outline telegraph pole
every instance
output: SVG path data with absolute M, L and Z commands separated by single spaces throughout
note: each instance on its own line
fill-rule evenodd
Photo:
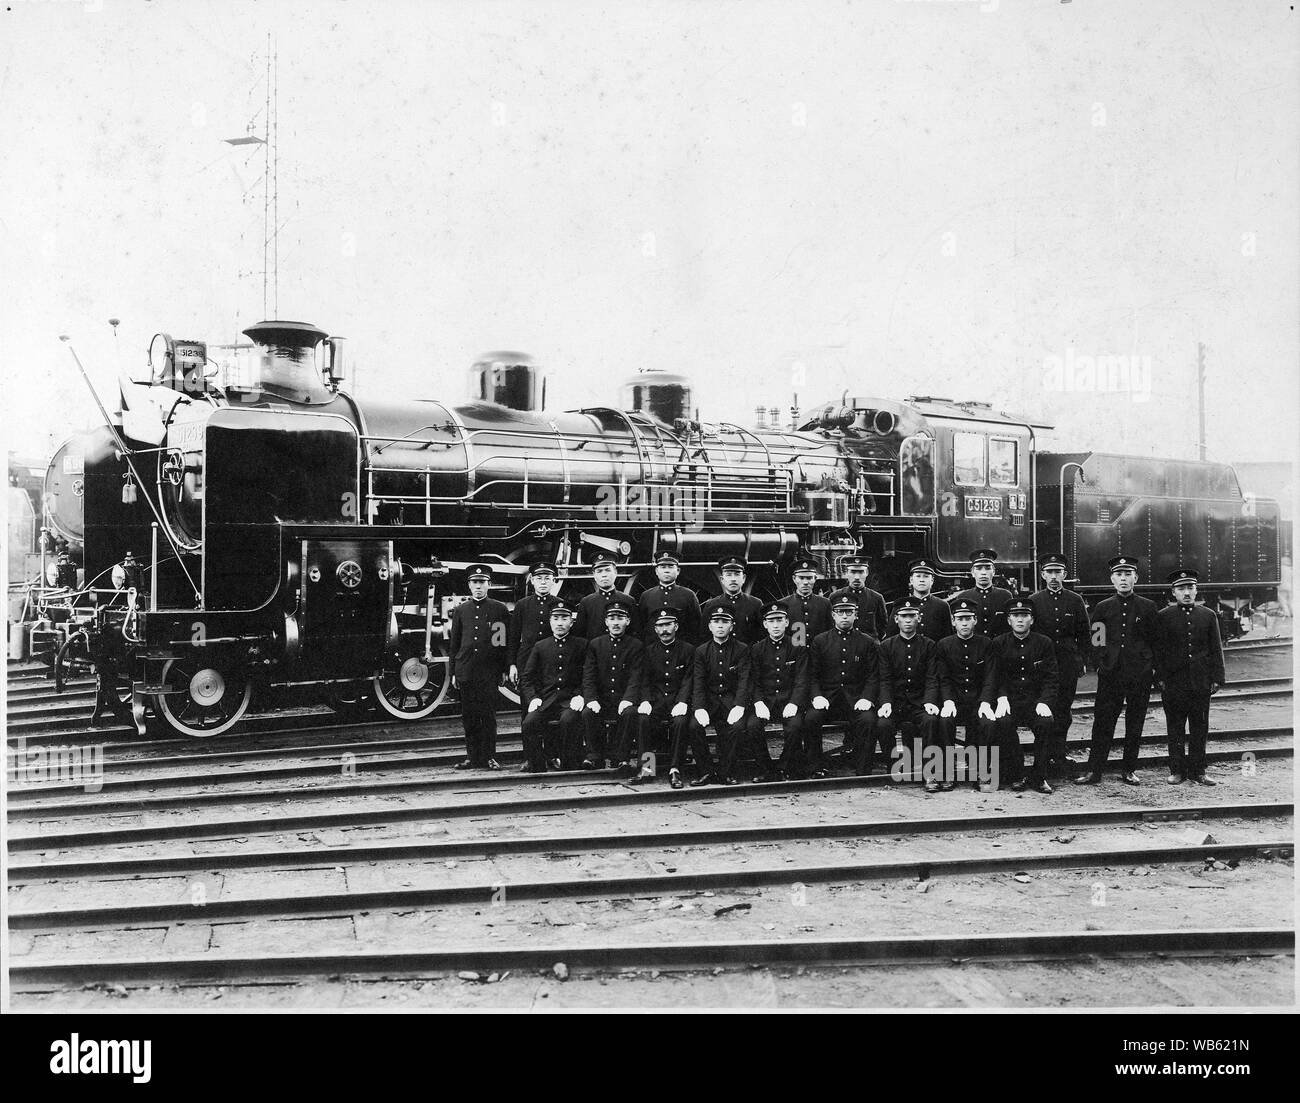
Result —
M 1198 458 L 1202 461 L 1206 460 L 1205 393 L 1206 368 L 1205 359 L 1206 347 L 1203 342 L 1198 344 L 1198 415 L 1199 419 Z

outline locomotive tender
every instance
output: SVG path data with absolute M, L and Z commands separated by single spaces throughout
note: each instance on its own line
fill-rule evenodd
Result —
M 150 384 L 124 387 L 123 413 L 110 425 L 64 444 L 51 463 L 45 486 L 47 527 L 82 550 L 85 588 L 45 591 L 31 643 L 58 665 L 79 661 L 93 667 L 144 733 L 147 715 L 188 736 L 219 735 L 244 716 L 256 687 L 296 687 L 350 710 L 370 696 L 389 715 L 412 720 L 429 716 L 448 694 L 443 577 L 475 560 L 497 563 L 498 597 L 521 597 L 529 563 L 546 558 L 570 585 L 590 577 L 589 562 L 613 554 L 629 593 L 654 581 L 650 563 L 665 549 L 681 558 L 684 581 L 707 593 L 719 589 L 712 564 L 729 552 L 751 562 L 749 585 L 760 598 L 785 593 L 784 565 L 798 553 L 815 556 L 828 578 L 840 577 L 842 558 L 866 552 L 877 564 L 873 584 L 890 594 L 905 589 L 905 562 L 924 553 L 954 588 L 964 577 L 969 548 L 993 547 L 1006 580 L 1032 587 L 1037 552 L 1062 546 L 1079 557 L 1132 549 L 1127 521 L 1146 488 L 1127 487 L 1104 521 L 1073 482 L 1067 511 L 1043 518 L 1043 477 L 1098 467 L 1104 459 L 1038 455 L 1035 424 L 980 405 L 920 396 L 903 402 L 846 395 L 811 411 L 797 429 L 753 428 L 692 418 L 689 381 L 661 372 L 641 373 L 624 386 L 621 407 L 545 411 L 544 381 L 530 359 L 517 353 L 490 353 L 471 368 L 472 402 L 455 406 L 435 400 L 359 401 L 341 389 L 344 342 L 309 324 L 266 320 L 244 331 L 253 344 L 247 376 L 219 383 L 209 372 L 206 345 L 158 335 L 150 347 Z M 1205 533 L 1209 587 L 1238 609 L 1277 586 L 1277 504 L 1256 499 L 1245 509 L 1235 481 L 1219 473 L 1210 514 L 1202 488 L 1185 479 L 1177 515 Z M 1218 543 L 1225 516 L 1232 530 L 1227 561 Z

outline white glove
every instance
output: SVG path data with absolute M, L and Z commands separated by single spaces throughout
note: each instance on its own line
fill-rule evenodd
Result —
M 584 704 L 584 698 L 580 695 L 575 695 L 570 702 L 570 708 L 575 711 L 582 711 Z
M 632 707 L 632 702 L 627 700 L 619 701 L 618 708 L 618 714 L 621 715 Z
M 585 705 L 587 709 L 597 715 L 601 710 L 599 702 L 592 700 Z
M 509 668 L 508 675 L 509 681 L 517 684 L 518 680 L 518 670 L 517 665 L 511 664 Z
M 688 708 L 687 704 L 684 701 L 676 704 L 671 711 L 671 717 L 680 717 L 686 715 Z
M 710 719 L 707 710 L 703 709 L 697 709 L 694 714 L 694 718 L 700 727 L 707 727 Z
M 878 718 L 883 719 L 889 718 L 892 714 L 892 704 L 888 702 L 879 705 L 877 712 Z
M 1044 703 L 1039 703 L 1036 707 L 1036 712 L 1039 717 L 1049 718 L 1052 716 L 1052 712 L 1049 706 Z
M 646 701 L 641 703 L 637 710 L 640 715 L 649 715 L 653 709 L 650 702 Z
M 765 721 L 770 719 L 770 710 L 765 702 L 759 701 L 754 704 L 754 710 L 757 717 Z
M 734 706 L 729 712 L 727 718 L 728 725 L 733 725 L 743 717 L 745 709 L 740 706 Z
M 941 717 L 948 718 L 954 717 L 957 713 L 955 702 L 949 700 L 944 702 L 943 708 L 940 713 Z
M 540 708 L 543 702 L 540 698 L 533 698 L 528 705 L 528 712 L 533 712 Z
M 1011 710 L 1009 700 L 1006 696 L 998 698 L 994 719 L 1000 719 L 1008 715 Z
M 872 702 L 864 698 L 855 701 L 854 710 L 857 711 L 869 711 L 872 706 Z
M 823 696 L 818 695 L 814 698 L 812 703 L 815 710 L 825 710 L 829 708 L 830 701 Z
M 985 702 L 981 702 L 977 711 L 977 715 L 981 718 L 991 721 L 996 719 L 995 715 L 991 706 Z
M 798 711 L 797 706 L 793 703 L 789 703 L 784 707 L 782 714 L 783 718 L 788 719 L 796 716 Z
M 924 708 L 927 714 L 932 715 L 937 715 L 941 712 L 939 706 L 931 703 L 925 703 Z

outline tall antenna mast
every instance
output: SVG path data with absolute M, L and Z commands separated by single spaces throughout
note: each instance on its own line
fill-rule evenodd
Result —
M 272 96 L 271 73 L 272 60 L 271 53 L 271 36 L 268 32 L 266 88 L 266 113 L 264 117 L 264 125 L 266 136 L 264 140 L 264 216 L 263 269 L 263 318 L 267 317 L 268 291 L 268 256 L 270 237 L 269 205 L 271 164 L 270 151 L 271 123 L 271 100 Z
M 279 318 L 278 301 L 278 233 L 280 224 L 278 217 L 278 51 L 273 50 L 271 54 L 272 58 L 273 86 L 273 109 L 271 117 L 272 128 L 272 208 L 273 230 L 272 242 L 273 254 L 273 291 L 274 317 Z

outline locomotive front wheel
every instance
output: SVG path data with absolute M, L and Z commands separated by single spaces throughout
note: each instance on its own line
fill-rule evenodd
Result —
M 217 661 L 210 656 L 199 655 L 170 660 L 163 668 L 162 681 L 173 688 L 156 696 L 157 709 L 168 725 L 180 734 L 201 738 L 211 737 L 225 732 L 241 719 L 248 709 L 252 694 L 252 683 L 229 664 Z
M 383 710 L 395 717 L 405 720 L 417 720 L 429 716 L 446 698 L 450 688 L 451 666 L 447 656 L 435 651 L 432 662 L 426 663 L 421 655 L 408 653 L 405 648 L 400 655 L 389 657 L 383 670 L 373 679 L 374 698 Z

